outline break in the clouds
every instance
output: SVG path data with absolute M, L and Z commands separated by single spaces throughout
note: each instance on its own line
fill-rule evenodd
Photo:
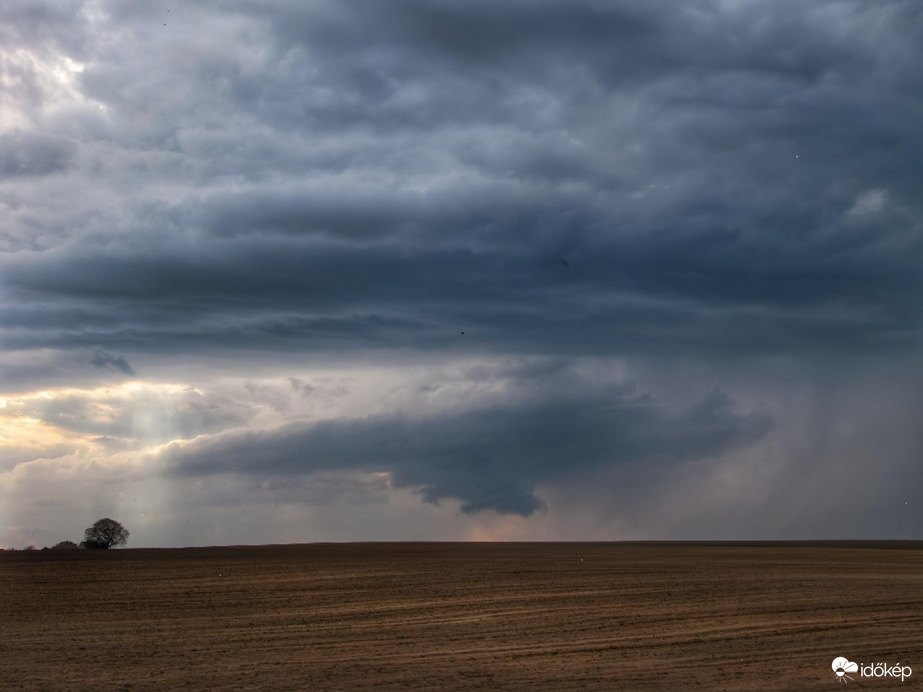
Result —
M 5 4 L 0 11 L 0 434 L 6 441 L 0 483 L 20 494 L 0 506 L 1 542 L 39 542 L 41 510 L 63 527 L 94 509 L 135 511 L 105 493 L 147 497 L 146 512 L 125 523 L 147 543 L 379 537 L 723 537 L 732 526 L 743 537 L 909 535 L 918 505 L 916 410 L 923 297 L 920 187 L 923 12 L 914 2 L 475 2 L 407 1 L 180 3 L 75 0 Z M 824 478 L 879 478 L 878 499 L 862 500 L 867 521 L 857 525 L 846 509 L 804 498 Z M 255 524 L 203 534 L 197 526 L 231 521 L 220 508 L 250 498 Z M 340 497 L 335 521 L 308 510 L 326 492 Z M 59 484 L 64 479 L 95 497 L 77 501 Z M 111 469 L 111 485 L 91 481 L 99 469 Z M 684 483 L 695 496 L 675 497 Z

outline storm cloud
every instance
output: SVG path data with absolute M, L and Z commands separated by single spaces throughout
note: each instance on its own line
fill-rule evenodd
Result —
M 95 367 L 100 368 L 112 367 L 128 375 L 133 375 L 136 373 L 124 357 L 114 355 L 100 349 L 96 349 L 89 363 Z
M 790 469 L 796 458 L 835 474 L 838 462 L 871 471 L 879 461 L 835 461 L 843 439 L 833 435 L 812 448 L 792 409 L 826 422 L 836 391 L 873 394 L 914 411 L 923 314 L 920 101 L 923 90 L 923 11 L 913 2 L 595 2 L 290 1 L 181 4 L 73 1 L 0 7 L 0 361 L 1 395 L 24 396 L 36 421 L 99 438 L 100 456 L 153 439 L 170 451 L 140 450 L 138 459 L 159 459 L 167 478 L 300 476 L 338 470 L 389 474 L 390 482 L 429 501 L 452 498 L 471 516 L 498 512 L 535 518 L 579 496 L 577 479 L 648 465 L 675 479 L 697 463 L 712 469 L 765 455 L 766 468 Z M 183 426 L 185 404 L 167 396 L 156 436 L 131 434 L 137 404 L 121 398 L 94 419 L 80 403 L 125 375 L 200 392 L 210 411 Z M 882 424 L 867 436 L 912 457 L 916 433 Z M 41 389 L 69 404 L 53 419 L 30 397 Z M 653 507 L 666 490 L 647 476 L 637 487 Z M 614 394 L 601 385 L 631 381 L 633 394 Z M 798 521 L 827 527 L 803 507 Z M 496 396 L 509 388 L 530 393 L 514 400 Z M 727 525 L 734 508 L 702 529 Z M 525 370 L 498 374 L 511 361 Z M 908 484 L 918 478 L 902 460 Z
M 389 8 L 357 2 L 249 5 L 221 14 L 201 4 L 167 13 L 113 4 L 94 30 L 119 27 L 104 45 L 123 58 L 116 64 L 91 53 L 72 86 L 101 107 L 79 124 L 46 123 L 83 153 L 74 180 L 92 170 L 88 201 L 116 193 L 121 199 L 60 228 L 44 209 L 7 213 L 49 239 L 47 251 L 4 256 L 2 277 L 8 297 L 43 305 L 2 333 L 9 348 L 77 346 L 101 338 L 100 321 L 110 343 L 139 350 L 257 344 L 262 348 L 453 347 L 440 333 L 465 326 L 493 351 L 617 353 L 671 351 L 875 350 L 916 344 L 918 330 L 920 225 L 916 189 L 921 153 L 915 125 L 919 48 L 911 39 L 920 18 L 910 4 L 821 3 L 802 11 L 795 5 L 684 3 L 651 8 L 641 4 L 477 3 L 460 8 L 420 1 Z M 28 155 L 8 146 L 3 170 L 38 173 L 61 169 L 65 158 L 48 144 Z M 41 315 L 64 304 L 79 318 L 50 327 Z
M 268 432 L 235 434 L 185 445 L 167 454 L 170 462 L 182 476 L 233 472 L 259 476 L 296 475 L 331 469 L 352 469 L 390 474 L 396 485 L 420 488 L 425 499 L 431 503 L 450 496 L 463 502 L 461 510 L 469 514 L 488 509 L 529 515 L 544 505 L 533 493 L 535 484 L 599 467 L 649 461 L 669 467 L 681 461 L 719 455 L 761 439 L 772 423 L 766 413 L 733 414 L 727 395 L 717 389 L 702 400 L 673 418 L 649 401 L 629 396 L 513 407 L 479 409 L 433 419 L 411 420 L 386 415 L 353 420 L 330 420 L 308 426 L 294 425 Z

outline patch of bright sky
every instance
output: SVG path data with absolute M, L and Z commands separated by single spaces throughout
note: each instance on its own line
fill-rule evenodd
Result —
M 32 51 L 21 48 L 6 50 L 0 49 L 0 122 L 0 132 L 7 132 L 19 129 L 30 129 L 38 116 L 54 115 L 73 106 L 84 107 L 91 106 L 99 111 L 105 109 L 104 105 L 88 99 L 80 90 L 77 82 L 79 74 L 85 70 L 85 65 L 65 55 L 55 54 L 44 56 Z
M 851 215 L 861 215 L 874 214 L 880 212 L 884 207 L 887 200 L 887 191 L 883 189 L 871 189 L 863 192 L 858 196 L 854 204 L 847 213 Z
M 135 380 L 106 386 L 50 388 L 32 392 L 6 394 L 0 403 L 0 437 L 6 445 L 34 448 L 38 457 L 41 450 L 64 444 L 101 453 L 117 438 L 137 443 L 134 448 L 152 451 L 174 441 L 243 426 L 253 429 L 272 428 L 288 422 L 383 414 L 422 417 L 445 415 L 477 406 L 497 404 L 528 395 L 524 385 L 511 378 L 511 372 L 526 361 L 473 359 L 444 366 L 377 367 L 349 368 L 302 372 L 287 376 L 209 377 L 206 385 Z M 203 416 L 202 426 L 176 426 L 177 419 L 194 415 Z

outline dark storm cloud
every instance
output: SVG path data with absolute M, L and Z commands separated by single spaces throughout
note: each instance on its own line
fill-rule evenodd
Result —
M 122 356 L 116 356 L 101 349 L 96 349 L 89 363 L 97 368 L 113 368 L 129 375 L 134 375 L 135 372 L 127 360 Z
M 534 494 L 535 485 L 590 470 L 639 462 L 662 465 L 664 471 L 684 461 L 716 456 L 758 441 L 771 427 L 771 420 L 765 412 L 735 413 L 727 395 L 717 389 L 680 414 L 671 415 L 646 398 L 625 392 L 579 400 L 544 401 L 524 406 L 491 407 L 433 419 L 417 420 L 387 415 L 359 419 L 323 421 L 312 425 L 296 424 L 268 432 L 233 433 L 176 447 L 165 454 L 175 473 L 194 476 L 227 473 L 257 476 L 300 475 L 328 469 L 389 472 L 395 485 L 419 488 L 427 502 L 448 498 L 459 499 L 466 514 L 487 510 L 528 516 L 543 505 Z
M 127 0 L 0 3 L 0 375 L 10 392 L 58 391 L 56 397 L 22 398 L 8 420 L 36 420 L 126 450 L 206 433 L 163 452 L 181 482 L 228 472 L 266 488 L 327 473 L 388 471 L 396 485 L 420 490 L 426 499 L 456 498 L 468 513 L 486 509 L 528 515 L 542 505 L 577 508 L 595 521 L 651 514 L 666 517 L 662 536 L 719 535 L 731 523 L 752 535 L 809 535 L 821 526 L 882 528 L 888 503 L 919 484 L 918 381 L 923 289 L 919 260 L 923 246 L 923 140 L 918 135 L 923 85 L 923 8 L 914 0 L 607 2 L 375 0 L 187 2 L 171 6 Z M 146 390 L 124 401 L 78 391 L 133 372 L 129 360 L 149 378 L 198 388 L 175 396 Z M 313 366 L 367 371 L 335 398 Z M 318 414 L 332 401 L 348 418 L 255 433 L 244 431 Z M 597 384 L 615 374 L 636 379 L 655 399 Z M 848 495 L 855 479 L 879 479 L 860 504 Z M 687 406 L 716 384 L 743 402 L 737 410 L 720 391 Z
M 923 154 L 917 132 L 921 17 L 912 4 L 799 3 L 720 5 L 716 3 L 473 3 L 462 8 L 434 2 L 353 3 L 241 4 L 224 16 L 202 4 L 178 11 L 163 34 L 157 14 L 111 5 L 111 20 L 148 42 L 167 41 L 171 52 L 145 62 L 132 45 L 106 44 L 105 51 L 126 50 L 122 61 L 100 59 L 79 76 L 85 92 L 109 106 L 109 125 L 93 124 L 136 158 L 127 169 L 95 173 L 102 191 L 127 174 L 146 182 L 110 222 L 130 233 L 114 233 L 93 219 L 89 242 L 62 242 L 52 251 L 3 257 L 2 279 L 16 326 L 4 322 L 2 342 L 7 348 L 105 346 L 158 351 L 243 347 L 354 350 L 381 347 L 457 348 L 447 334 L 464 329 L 482 349 L 501 352 L 648 353 L 859 352 L 914 347 L 919 341 L 921 211 L 916 186 Z M 0 158 L 7 173 L 47 173 L 65 166 L 65 151 L 18 144 Z M 169 202 L 146 198 L 143 190 L 178 176 L 190 186 Z M 858 200 L 877 190 L 882 203 L 854 214 Z M 211 19 L 211 34 L 195 33 Z
M 7 326 L 20 325 L 19 331 L 4 335 L 7 346 L 109 343 L 122 348 L 144 341 L 154 350 L 205 346 L 214 337 L 214 347 L 266 346 L 353 349 L 414 345 L 425 349 L 455 347 L 456 328 L 468 330 L 473 346 L 495 350 L 602 354 L 658 351 L 741 352 L 834 348 L 848 353 L 912 345 L 917 338 L 920 281 L 910 255 L 890 257 L 886 265 L 847 248 L 832 257 L 807 257 L 778 247 L 775 258 L 736 247 L 735 239 L 698 237 L 695 242 L 637 239 L 567 253 L 569 266 L 564 266 L 553 247 L 500 247 L 489 250 L 388 244 L 356 246 L 334 241 L 247 239 L 193 247 L 183 254 L 73 256 L 50 266 L 18 264 L 5 272 L 6 283 L 39 295 L 57 295 L 74 306 L 52 317 L 50 308 L 28 310 L 9 308 Z

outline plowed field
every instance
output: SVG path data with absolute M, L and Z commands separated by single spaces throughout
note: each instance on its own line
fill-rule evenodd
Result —
M 0 552 L 0 690 L 452 690 L 838 689 L 830 662 L 839 655 L 860 663 L 885 662 L 912 666 L 909 680 L 854 678 L 855 689 L 913 688 L 923 681 L 923 543 L 691 544 L 405 544 L 394 543 L 149 550 Z

